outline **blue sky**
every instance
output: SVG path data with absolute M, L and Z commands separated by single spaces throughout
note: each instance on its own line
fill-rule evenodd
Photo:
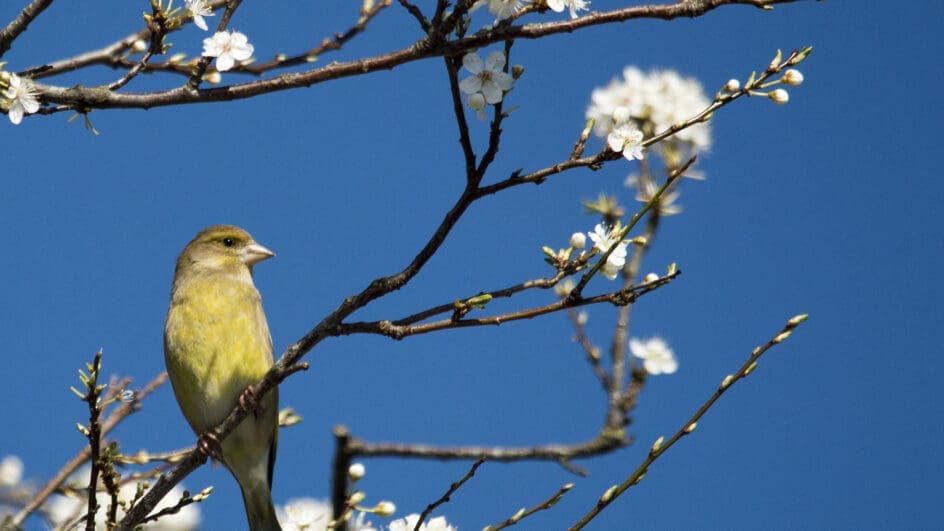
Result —
M 602 514 L 590 529 L 925 529 L 941 527 L 938 478 L 944 473 L 940 341 L 943 187 L 932 164 L 943 112 L 936 92 L 943 80 L 936 27 L 944 11 L 938 2 L 918 2 L 894 9 L 882 2 L 831 2 L 780 5 L 772 12 L 732 5 L 695 20 L 639 21 L 515 44 L 512 61 L 527 69 L 507 101 L 514 105 L 491 181 L 517 168 L 538 169 L 565 157 L 581 127 L 589 94 L 628 66 L 672 68 L 701 80 L 708 90 L 766 65 L 777 48 L 815 47 L 788 105 L 778 107 L 761 98 L 740 101 L 715 115 L 712 152 L 699 161 L 709 180 L 683 183 L 684 214 L 667 219 L 643 269 L 657 271 L 676 261 L 684 272 L 677 282 L 643 299 L 633 311 L 633 335 L 666 337 L 681 361 L 677 374 L 650 379 L 629 428 L 640 443 L 603 457 L 578 462 L 590 475 L 582 479 L 551 463 L 488 464 L 439 512 L 462 529 L 481 529 L 549 496 L 564 482 L 577 484 L 558 506 L 519 524 L 521 529 L 556 529 L 575 522 L 607 487 L 626 478 L 658 436 L 672 434 L 748 354 L 798 312 L 812 318 L 708 413 L 696 432 L 656 463 L 643 482 Z M 238 102 L 91 113 L 98 137 L 62 114 L 0 124 L 5 166 L 0 205 L 3 289 L 0 331 L 5 341 L 4 432 L 0 453 L 19 455 L 30 478 L 47 479 L 84 444 L 74 425 L 88 414 L 68 389 L 78 370 L 101 347 L 108 374 L 131 375 L 141 386 L 163 369 L 161 336 L 175 256 L 197 230 L 212 223 L 238 223 L 279 255 L 255 270 L 277 352 L 300 337 L 338 304 L 377 277 L 399 270 L 421 246 L 463 185 L 461 156 L 442 61 L 430 60 L 364 76 Z M 313 367 L 282 385 L 282 405 L 295 407 L 306 421 L 282 432 L 274 492 L 277 504 L 298 496 L 328 497 L 334 424 L 372 441 L 512 445 L 580 441 L 593 437 L 603 413 L 603 398 L 562 314 L 493 328 L 451 331 L 397 341 L 363 335 L 327 340 L 306 357 Z M 354 315 L 359 319 L 395 318 L 430 306 L 550 273 L 539 252 L 542 245 L 562 246 L 571 232 L 591 229 L 596 220 L 581 213 L 580 201 L 609 191 L 631 206 L 626 164 L 612 164 L 597 172 L 574 172 L 487 199 L 473 207 L 414 283 Z M 146 4 L 112 1 L 87 4 L 55 3 L 3 57 L 15 71 L 105 44 L 138 28 Z M 319 9 L 297 1 L 276 9 L 246 1 L 231 25 L 249 35 L 259 58 L 306 49 L 353 20 L 353 2 L 327 2 Z M 377 459 L 367 461 L 367 500 L 392 499 L 402 515 L 421 510 L 464 473 L 469 464 Z M 168 451 L 194 442 L 167 386 L 115 432 L 125 451 Z M 204 467 L 184 482 L 194 492 L 212 483 L 217 490 L 201 507 L 208 531 L 244 525 L 236 484 L 221 467 Z M 407 45 L 419 36 L 410 19 L 395 5 L 341 52 L 321 60 L 348 60 Z M 614 314 L 611 308 L 592 307 L 589 330 L 605 345 Z M 173 35 L 174 51 L 198 53 L 203 32 L 191 28 Z M 65 76 L 58 83 L 94 85 L 116 77 L 102 68 Z M 148 75 L 127 90 L 157 90 L 180 80 Z M 549 292 L 521 297 L 521 305 L 548 303 Z M 476 145 L 483 146 L 488 130 L 472 118 Z M 0 6 L 2 21 L 13 17 L 20 4 Z M 597 0 L 595 10 L 618 5 Z

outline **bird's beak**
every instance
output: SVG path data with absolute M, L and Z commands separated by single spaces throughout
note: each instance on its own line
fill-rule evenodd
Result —
M 239 252 L 239 258 L 245 265 L 251 266 L 276 255 L 272 251 L 252 240 L 250 240 Z

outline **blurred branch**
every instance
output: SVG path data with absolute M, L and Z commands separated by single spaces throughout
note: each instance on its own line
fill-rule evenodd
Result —
M 567 314 L 575 331 L 575 339 L 584 351 L 594 373 L 607 393 L 610 388 L 610 376 L 607 375 L 600 362 L 601 360 L 599 348 L 594 345 L 586 332 L 584 324 L 580 321 L 579 314 L 572 308 L 568 308 Z M 632 305 L 627 305 L 620 308 L 622 309 L 630 307 Z
M 348 472 L 352 463 L 352 455 L 344 450 L 348 443 L 350 436 L 346 428 L 342 426 L 336 426 L 334 430 L 335 442 L 335 450 L 332 469 L 331 486 L 332 515 L 344 515 L 348 505 L 348 482 L 349 476 Z M 347 523 L 341 520 L 340 531 L 344 531 Z
M 735 374 L 726 376 L 718 388 L 708 399 L 676 433 L 666 441 L 661 436 L 652 446 L 647 457 L 630 475 L 623 483 L 610 487 L 601 497 L 595 506 L 575 524 L 567 531 L 576 531 L 581 529 L 628 489 L 637 484 L 643 479 L 652 463 L 664 454 L 683 437 L 693 432 L 697 426 L 698 422 L 704 415 L 733 384 L 748 376 L 757 366 L 759 358 L 771 348 L 785 340 L 792 334 L 793 330 L 807 319 L 808 315 L 802 314 L 791 318 L 783 328 L 765 344 L 754 349 L 748 359 Z
M 480 446 L 457 446 L 453 447 L 393 442 L 371 443 L 348 435 L 344 440 L 338 438 L 337 443 L 344 453 L 352 457 L 403 457 L 445 460 L 472 460 L 484 457 L 488 460 L 506 462 L 532 460 L 557 462 L 572 472 L 584 475 L 584 472 L 575 467 L 569 462 L 573 459 L 599 455 L 630 444 L 630 439 L 614 437 L 604 429 L 598 436 L 589 441 L 573 444 L 553 444 L 524 447 Z M 341 427 L 346 434 L 348 429 Z

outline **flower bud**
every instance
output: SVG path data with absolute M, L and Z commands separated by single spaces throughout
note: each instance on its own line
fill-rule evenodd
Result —
M 660 277 L 656 274 L 654 273 L 650 273 L 645 276 L 644 281 L 646 283 L 651 283 L 659 280 Z
M 788 69 L 784 74 L 782 78 L 783 83 L 792 86 L 798 86 L 802 84 L 804 78 L 801 72 L 795 69 Z
M 486 103 L 484 96 L 481 92 L 477 92 L 468 96 L 468 103 L 470 107 L 474 110 L 479 111 L 484 109 Z
M 781 105 L 786 104 L 789 100 L 789 95 L 787 91 L 783 89 L 775 89 L 767 95 L 775 103 Z
M 724 85 L 723 90 L 730 92 L 734 92 L 740 90 L 740 83 L 737 79 L 731 78 L 733 79 L 728 80 L 726 84 Z
M 360 480 L 365 475 L 366 471 L 365 466 L 361 463 L 354 463 L 349 467 L 348 474 L 351 480 L 356 481 Z
M 580 232 L 576 232 L 571 235 L 569 242 L 570 246 L 575 249 L 581 249 L 585 248 L 586 244 L 586 237 L 584 233 Z
M 394 503 L 389 501 L 382 501 L 378 503 L 373 512 L 379 516 L 385 518 L 390 516 L 394 514 L 396 510 L 396 507 Z
M 208 73 L 203 77 L 205 81 L 211 84 L 217 84 L 221 82 L 221 74 L 217 71 L 213 71 Z
M 525 70 L 523 65 L 512 65 L 511 72 L 513 79 L 518 80 L 523 74 Z
M 142 53 L 147 50 L 147 43 L 142 39 L 136 39 L 132 44 L 131 49 L 133 53 Z
M 0 461 L 0 486 L 14 486 L 20 483 L 22 479 L 24 466 L 22 460 L 17 457 L 9 454 Z
M 576 321 L 578 325 L 582 325 L 580 326 L 586 325 L 587 322 L 589 317 L 587 312 L 586 311 L 582 311 L 577 314 L 577 316 Z

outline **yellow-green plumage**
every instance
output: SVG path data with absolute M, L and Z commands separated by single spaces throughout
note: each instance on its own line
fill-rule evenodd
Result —
M 274 255 L 269 250 L 256 243 L 246 231 L 234 226 L 218 225 L 203 230 L 185 247 L 178 259 L 164 334 L 165 360 L 174 391 L 184 416 L 198 435 L 218 425 L 235 407 L 242 393 L 260 380 L 274 363 L 270 336 L 259 294 L 252 281 L 252 265 Z M 240 484 L 251 531 L 270 531 L 279 529 L 270 492 L 277 442 L 278 396 L 276 388 L 261 398 L 257 407 L 221 444 L 221 460 Z

